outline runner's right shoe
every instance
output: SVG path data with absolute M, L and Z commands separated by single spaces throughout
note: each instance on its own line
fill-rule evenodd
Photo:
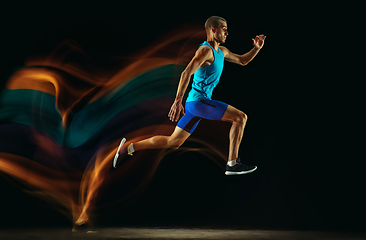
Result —
M 126 138 L 123 138 L 121 141 L 117 151 L 114 158 L 113 163 L 113 167 L 116 168 L 125 160 L 128 155 L 132 156 L 132 154 L 129 154 L 127 148 L 127 146 L 122 146 L 125 144 L 126 140 Z

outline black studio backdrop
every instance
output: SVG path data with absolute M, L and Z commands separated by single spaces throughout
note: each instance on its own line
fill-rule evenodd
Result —
M 86 49 L 94 61 L 102 66 L 107 63 L 103 60 L 116 53 L 120 55 L 131 53 L 149 45 L 178 26 L 203 25 L 208 16 L 215 15 L 223 16 L 228 21 L 229 33 L 225 46 L 235 53 L 244 53 L 251 49 L 251 38 L 259 34 L 268 35 L 264 48 L 248 66 L 242 67 L 226 62 L 220 82 L 214 92 L 213 98 L 226 102 L 244 111 L 249 117 L 240 152 L 243 159 L 258 166 L 258 171 L 247 176 L 228 177 L 210 160 L 198 154 L 171 156 L 174 161 L 165 160 L 146 193 L 137 201 L 131 210 L 115 215 L 99 215 L 98 224 L 107 226 L 146 225 L 200 226 L 245 228 L 362 230 L 364 210 L 359 189 L 362 185 L 361 175 L 350 170 L 351 166 L 358 166 L 359 160 L 348 150 L 351 144 L 343 139 L 350 134 L 347 129 L 338 127 L 342 117 L 339 107 L 342 100 L 337 93 L 342 88 L 333 81 L 339 77 L 330 64 L 329 46 L 325 51 L 319 51 L 318 42 L 314 41 L 321 31 L 327 18 L 322 16 L 321 11 L 308 6 L 291 5 L 292 11 L 288 11 L 288 4 L 273 3 L 261 8 L 247 5 L 245 9 L 228 5 L 223 7 L 195 6 L 189 12 L 176 8 L 159 10 L 156 6 L 139 6 L 130 4 L 98 5 L 77 3 L 69 4 L 29 4 L 20 6 L 7 4 L 7 13 L 2 15 L 1 64 L 1 81 L 2 87 L 14 67 L 22 66 L 27 56 L 50 52 L 56 44 L 66 38 L 71 38 Z M 72 226 L 68 219 L 54 210 L 45 203 L 22 192 L 4 177 L 0 179 L 1 203 L 1 227 L 49 226 Z M 194 134 L 197 138 L 203 133 L 217 127 L 229 130 L 229 124 L 202 121 Z

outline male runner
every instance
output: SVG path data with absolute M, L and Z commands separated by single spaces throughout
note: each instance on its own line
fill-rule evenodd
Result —
M 238 156 L 239 148 L 248 116 L 241 111 L 225 103 L 211 99 L 213 89 L 218 84 L 223 68 L 224 60 L 244 66 L 248 64 L 257 54 L 263 46 L 266 36 L 262 35 L 257 36 L 252 40 L 254 48 L 242 55 L 234 54 L 225 47 L 219 45 L 225 43 L 228 33 L 228 29 L 226 20 L 220 17 L 212 16 L 206 20 L 205 27 L 207 35 L 207 40 L 200 45 L 193 58 L 182 73 L 179 84 L 175 100 L 168 115 L 171 121 L 175 122 L 179 121 L 172 135 L 168 136 L 156 136 L 140 141 L 127 144 L 125 138 L 123 138 L 118 149 L 113 162 L 113 167 L 117 167 L 128 155 L 132 155 L 133 152 L 145 149 L 170 148 L 178 149 L 192 133 L 195 129 L 202 118 L 212 120 L 218 120 L 232 123 L 229 135 L 230 142 L 228 160 L 225 175 L 237 175 L 250 173 L 256 170 L 257 166 L 250 166 L 243 164 Z M 182 104 L 183 98 L 188 85 L 193 74 L 194 74 L 192 87 L 185 104 L 185 112 Z M 181 113 L 184 116 L 179 120 Z

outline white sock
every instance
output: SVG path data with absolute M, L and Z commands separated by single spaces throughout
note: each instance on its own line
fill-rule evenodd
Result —
M 134 152 L 133 144 L 131 143 L 127 148 L 129 156 L 130 154 L 131 156 Z
M 228 161 L 227 165 L 231 167 L 235 165 L 236 165 L 236 160 L 238 159 L 233 159 L 235 160 Z

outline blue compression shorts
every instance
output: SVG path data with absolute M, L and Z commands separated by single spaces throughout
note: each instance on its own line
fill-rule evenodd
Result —
M 177 126 L 182 129 L 192 134 L 195 129 L 202 118 L 210 120 L 221 120 L 228 106 L 228 104 L 219 101 L 206 99 L 205 100 L 195 101 L 186 102 L 185 107 L 185 113 L 178 123 Z

